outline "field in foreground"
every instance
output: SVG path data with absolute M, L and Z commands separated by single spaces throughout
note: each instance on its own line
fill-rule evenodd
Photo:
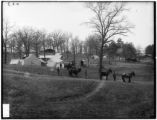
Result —
M 152 79 L 142 81 L 142 79 L 138 81 L 134 81 L 130 84 L 119 81 L 114 82 L 113 80 L 105 81 L 100 89 L 89 97 L 85 97 L 94 91 L 102 82 L 98 80 L 93 80 L 78 78 L 71 78 L 63 76 L 57 77 L 59 76 L 42 75 L 32 74 L 28 77 L 22 73 L 14 71 L 4 70 L 3 75 L 3 103 L 9 103 L 11 108 L 11 118 L 72 118 L 89 118 L 87 119 L 98 118 L 155 118 L 154 101 L 154 84 Z M 5 69 L 11 68 L 13 66 L 7 66 Z

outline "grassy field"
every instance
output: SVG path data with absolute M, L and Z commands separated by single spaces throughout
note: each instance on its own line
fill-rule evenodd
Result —
M 104 65 L 105 68 L 110 68 L 115 71 L 117 75 L 117 79 L 120 80 L 121 80 L 121 74 L 125 72 L 135 71 L 136 77 L 132 79 L 134 80 L 132 81 L 153 81 L 154 79 L 154 65 L 150 64 L 136 63 L 127 63 L 119 62 L 119 63 L 111 65 L 107 64 Z M 57 72 L 56 70 L 52 72 L 51 70 L 50 72 L 50 68 L 45 67 L 41 67 L 33 66 L 33 68 L 32 70 L 32 66 L 23 66 L 23 67 L 16 65 L 4 65 L 4 68 L 13 70 L 17 70 L 20 71 L 33 73 L 43 75 L 41 74 L 48 75 L 57 76 Z M 98 68 L 97 66 L 91 66 L 87 68 L 88 78 L 91 79 L 99 79 Z M 85 78 L 85 68 L 82 68 L 81 72 L 78 74 L 78 78 Z M 62 76 L 69 76 L 68 73 L 67 69 L 63 69 L 61 70 Z M 109 78 L 111 80 L 113 80 L 112 75 L 110 75 Z
M 110 67 L 115 70 L 118 75 L 118 81 L 114 82 L 111 76 L 110 76 L 109 80 L 104 82 L 99 90 L 93 94 L 91 94 L 103 81 L 98 80 L 98 67 L 88 67 L 88 75 L 90 79 L 84 79 L 84 68 L 77 78 L 68 77 L 68 73 L 66 70 L 62 70 L 62 76 L 57 76 L 56 70 L 53 72 L 48 69 L 50 68 L 42 67 L 34 67 L 27 66 L 23 67 L 11 65 L 5 65 L 3 71 L 3 103 L 9 103 L 11 111 L 11 118 L 68 118 L 86 118 L 90 119 L 95 118 L 131 118 L 155 118 L 154 102 L 154 69 L 153 65 L 143 64 L 120 63 L 116 65 L 105 65 L 106 68 Z M 126 71 L 130 71 L 135 70 L 136 75 L 132 83 L 123 83 L 120 79 L 120 74 Z M 23 72 L 27 72 L 32 73 L 27 77 Z M 86 97 L 89 95 L 90 94 L 90 97 Z

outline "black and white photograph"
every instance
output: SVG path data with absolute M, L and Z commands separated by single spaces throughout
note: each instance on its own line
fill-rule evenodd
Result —
M 1 57 L 1 77 L 1 102 L 2 118 L 9 119 L 156 119 L 156 62 L 155 58 L 156 20 L 156 2 L 154 1 L 91 1 L 28 1 L 1 1 Z

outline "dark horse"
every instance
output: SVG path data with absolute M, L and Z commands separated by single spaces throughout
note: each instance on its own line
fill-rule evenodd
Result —
M 68 70 L 73 67 L 72 66 L 70 63 L 64 67 L 68 68 L 66 69 Z
M 108 75 L 113 72 L 111 71 L 113 70 L 109 69 L 105 71 L 102 71 L 100 74 L 100 78 L 101 80 L 103 76 L 105 76 L 107 81 L 108 79 Z
M 65 68 L 67 68 L 67 70 L 74 68 L 75 68 L 75 65 L 71 63 L 69 63 L 65 65 Z
M 122 77 L 123 82 L 125 82 L 125 78 L 128 78 L 130 80 L 128 81 L 130 84 L 131 80 L 131 79 L 134 75 L 135 77 L 135 72 L 132 72 L 128 73 L 123 73 L 121 77 Z
M 77 68 L 73 67 L 69 69 L 68 69 L 70 77 L 71 75 L 72 77 L 74 73 L 76 77 L 80 71 L 81 73 L 81 68 Z
M 137 62 L 137 59 L 135 58 L 126 58 L 125 60 L 128 62 Z

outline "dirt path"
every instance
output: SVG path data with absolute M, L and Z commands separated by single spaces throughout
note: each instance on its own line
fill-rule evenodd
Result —
M 101 87 L 102 89 L 105 85 L 105 80 L 102 80 L 93 91 L 87 94 L 86 94 L 85 98 L 88 98 L 94 95 L 101 90 Z

